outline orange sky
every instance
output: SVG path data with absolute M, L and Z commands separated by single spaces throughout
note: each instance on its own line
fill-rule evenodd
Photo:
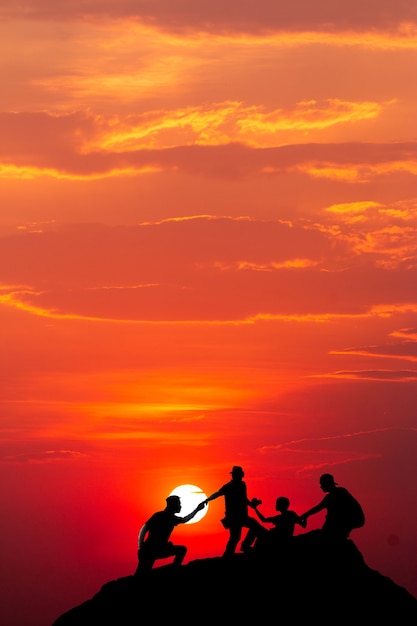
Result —
M 200 0 L 61 0 L 3 0 L 0 10 L 1 54 L 0 161 L 0 335 L 1 339 L 0 462 L 3 490 L 3 548 L 1 581 L 7 600 L 0 609 L 0 621 L 10 626 L 48 626 L 61 613 L 92 596 L 106 581 L 135 572 L 137 531 L 177 484 L 193 483 L 209 494 L 227 481 L 233 464 L 244 466 L 250 495 L 263 498 L 264 514 L 272 515 L 276 496 L 287 495 L 298 513 L 319 502 L 319 474 L 327 471 L 362 500 L 368 524 L 353 536 L 367 563 L 417 595 L 416 487 L 417 483 L 417 181 L 417 6 L 413 0 L 352 0 L 348 2 Z M 219 522 L 224 512 L 219 498 L 201 522 L 175 530 L 176 539 L 189 545 L 188 559 L 221 554 L 227 537 Z M 323 520 L 309 519 L 309 530 Z

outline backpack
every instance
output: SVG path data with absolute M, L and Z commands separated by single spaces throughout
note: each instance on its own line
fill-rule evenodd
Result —
M 356 499 L 356 498 L 346 491 L 345 498 L 346 496 L 346 517 L 349 524 L 352 529 L 360 528 L 364 526 L 365 522 L 365 515 L 363 510 L 360 504 Z

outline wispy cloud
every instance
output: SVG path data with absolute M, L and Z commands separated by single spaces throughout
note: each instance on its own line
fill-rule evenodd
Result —
M 0 176 L 30 178 L 45 175 L 70 179 L 149 174 L 165 171 L 209 171 L 213 174 L 218 169 L 224 175 L 228 172 L 299 172 L 315 178 L 335 178 L 361 184 L 376 177 L 405 172 L 415 175 L 417 171 L 414 142 L 378 144 L 332 144 L 305 142 L 305 133 L 316 127 L 322 130 L 329 125 L 345 123 L 348 109 L 350 118 L 370 115 L 369 108 L 375 118 L 383 104 L 328 102 L 299 103 L 294 110 L 267 111 L 262 107 L 235 102 L 212 105 L 211 109 L 196 106 L 191 112 L 186 109 L 125 116 L 109 116 L 95 115 L 91 112 L 54 115 L 43 113 L 0 113 L 0 129 L 3 137 L 0 152 Z M 284 138 L 282 132 L 289 130 L 300 134 Z
M 352 453 L 343 455 L 343 458 L 335 459 L 327 459 L 323 462 L 311 463 L 307 464 L 302 467 L 297 469 L 295 474 L 300 474 L 306 472 L 321 470 L 328 468 L 345 465 L 353 463 L 366 461 L 381 458 L 383 454 L 371 453 L 362 453 Z
M 359 431 L 319 437 L 304 438 L 286 441 L 278 444 L 268 445 L 263 446 L 257 451 L 264 453 L 273 452 L 277 450 L 296 449 L 301 445 L 304 449 L 310 445 L 316 446 L 317 443 L 354 439 L 380 433 L 404 431 L 408 430 L 417 432 L 417 428 L 404 429 L 400 429 L 392 427 L 386 427 L 384 428 L 379 428 L 363 431 Z
M 336 378 L 357 379 L 378 380 L 407 381 L 412 381 L 417 380 L 417 370 L 359 370 L 353 371 L 345 370 L 334 372 L 330 374 L 320 375 L 320 377 Z M 417 360 L 416 358 L 410 360 Z
M 331 354 L 347 354 L 359 356 L 375 356 L 385 358 L 402 359 L 412 361 L 417 361 L 417 341 L 403 341 L 371 346 L 355 347 L 348 348 L 341 350 L 335 350 L 331 351 Z M 381 375 L 389 375 L 389 370 L 380 370 Z M 372 372 L 377 376 L 377 371 Z
M 403 328 L 405 329 L 400 329 L 396 330 L 391 333 L 391 336 L 396 337 L 402 338 L 406 338 L 415 337 L 416 341 L 417 339 L 417 328 Z
M 77 461 L 88 456 L 87 454 L 72 450 L 47 450 L 40 452 L 31 452 L 12 455 L 0 457 L 0 464 L 46 464 L 63 461 Z
M 341 10 L 339 5 L 330 5 L 324 0 L 317 0 L 313 10 L 308 0 L 298 0 L 282 9 L 281 3 L 272 3 L 268 0 L 259 0 L 256 5 L 252 3 L 231 2 L 227 12 L 221 0 L 213 0 L 202 5 L 191 0 L 155 0 L 138 4 L 129 2 L 105 3 L 94 0 L 75 0 L 52 5 L 46 0 L 26 0 L 24 7 L 10 0 L 3 0 L 1 13 L 3 17 L 36 20 L 59 20 L 85 22 L 95 24 L 121 22 L 132 29 L 145 30 L 157 30 L 203 38 L 205 33 L 217 34 L 218 38 L 245 35 L 245 40 L 260 33 L 272 39 L 275 32 L 288 32 L 294 36 L 297 32 L 305 36 L 306 29 L 311 33 L 328 33 L 329 37 L 348 33 L 356 45 L 364 45 L 369 43 L 366 37 L 364 44 L 356 31 L 368 31 L 371 40 L 380 38 L 384 32 L 387 39 L 395 39 L 396 34 L 410 37 L 417 19 L 413 2 L 406 0 L 400 3 L 384 2 L 376 3 L 353 0 Z

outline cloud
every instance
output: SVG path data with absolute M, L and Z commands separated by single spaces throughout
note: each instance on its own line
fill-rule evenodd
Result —
M 354 348 L 354 347 L 336 351 L 332 351 L 332 354 L 347 354 L 365 356 L 376 356 L 389 358 L 404 359 L 413 361 L 417 361 L 417 341 L 402 341 L 400 342 L 394 342 L 387 344 L 359 347 Z M 382 371 L 380 375 L 384 375 Z
M 408 429 L 400 429 L 389 427 L 384 428 L 378 428 L 362 431 L 349 432 L 333 435 L 318 437 L 314 437 L 304 438 L 286 441 L 282 443 L 273 445 L 265 445 L 260 448 L 259 452 L 264 453 L 279 450 L 298 448 L 300 445 L 304 447 L 305 446 L 315 445 L 319 443 L 355 439 L 360 437 L 364 437 L 378 433 L 383 433 L 397 431 L 410 430 Z M 417 431 L 417 429 L 411 429 Z
M 394 337 L 399 337 L 403 338 L 414 337 L 417 339 L 417 328 L 405 328 L 403 329 L 395 330 L 390 334 Z
M 71 450 L 48 450 L 40 452 L 31 452 L 0 457 L 0 464 L 46 464 L 63 461 L 77 461 L 87 456 L 85 453 L 83 453 Z
M 332 119 L 330 123 L 341 123 L 338 114 L 329 110 L 309 113 L 247 111 L 235 102 L 238 109 L 231 120 L 225 121 L 219 111 L 206 112 L 196 109 L 193 114 L 195 128 L 187 119 L 188 112 L 164 112 L 158 120 L 143 119 L 139 116 L 131 116 L 123 119 L 97 116 L 86 113 L 52 116 L 45 113 L 0 113 L 0 131 L 3 139 L 0 148 L 0 172 L 5 177 L 34 178 L 47 175 L 58 178 L 81 179 L 146 174 L 164 171 L 190 173 L 208 177 L 235 178 L 252 175 L 298 172 L 311 177 L 339 178 L 348 182 L 363 182 L 379 176 L 387 176 L 404 172 L 414 176 L 417 171 L 416 142 L 372 143 L 305 143 L 304 132 L 309 124 L 309 115 L 319 126 L 323 117 Z M 273 145 L 282 142 L 274 132 L 267 118 L 276 116 L 276 132 L 280 131 L 280 123 L 299 125 L 300 143 L 292 145 Z M 172 129 L 176 127 L 176 132 L 164 137 L 164 129 Z M 360 105 L 351 103 L 351 107 L 360 109 Z M 212 121 L 213 114 L 217 120 L 217 127 Z
M 1 239 L 0 256 L 4 285 L 0 292 L 0 303 L 6 307 L 52 318 L 134 321 L 241 321 L 248 322 L 292 316 L 388 316 L 415 311 L 417 307 L 413 276 L 417 271 L 417 267 L 380 267 L 380 253 L 358 263 L 355 248 L 357 238 L 329 228 L 301 220 L 297 223 L 222 217 L 196 217 L 192 219 L 166 220 L 134 226 L 114 227 L 92 224 L 46 229 L 41 232 L 21 232 Z M 412 358 L 416 357 L 414 342 L 396 342 L 387 347 L 345 348 L 339 354 L 375 354 Z M 12 285 L 30 285 L 24 289 Z
M 262 446 L 257 451 L 266 455 L 278 453 L 280 457 L 287 454 L 296 459 L 294 466 L 296 474 L 320 470 L 325 471 L 331 471 L 330 468 L 348 464 L 386 458 L 387 454 L 392 454 L 396 448 L 401 456 L 401 449 L 404 449 L 404 440 L 413 441 L 417 432 L 417 427 L 407 427 L 401 428 L 389 426 L 385 427 L 371 428 L 366 430 L 341 433 L 325 436 L 315 436 L 285 441 L 279 444 Z M 296 461 L 302 459 L 301 463 Z
M 344 454 L 342 458 L 334 459 L 326 458 L 326 460 L 321 462 L 319 461 L 307 464 L 296 470 L 296 474 L 301 474 L 305 472 L 310 472 L 320 470 L 324 471 L 326 468 L 330 469 L 330 468 L 349 464 L 357 462 L 362 462 L 377 459 L 382 457 L 382 454 L 372 453 L 359 453 L 352 453 L 349 455 Z M 324 450 L 322 453 L 324 457 Z
M 181 447 L 206 446 L 210 444 L 210 433 L 203 433 L 193 432 L 186 430 L 180 432 L 162 427 L 155 429 L 139 430 L 132 428 L 128 428 L 117 424 L 113 426 L 108 425 L 108 429 L 105 425 L 100 431 L 97 431 L 91 439 L 95 441 L 102 440 L 109 440 L 113 442 L 121 441 L 130 442 L 140 442 L 140 446 L 155 449 L 155 446 L 179 446 Z
M 142 148 L 167 148 L 182 145 L 219 145 L 235 142 L 257 147 L 272 147 L 283 142 L 283 132 L 298 132 L 303 141 L 305 133 L 314 130 L 322 130 L 336 125 L 347 124 L 378 118 L 385 108 L 392 106 L 394 102 L 381 103 L 373 102 L 348 102 L 337 99 L 328 99 L 321 101 L 314 100 L 298 102 L 293 108 L 269 110 L 264 106 L 248 105 L 238 101 L 229 101 L 168 111 L 150 111 L 142 115 L 131 115 L 125 119 L 121 118 L 119 122 L 114 117 L 109 126 L 105 127 L 106 120 L 102 119 L 104 135 L 97 137 L 96 148 L 111 152 L 130 152 Z
M 320 229 L 273 220 L 260 221 L 251 219 L 219 218 L 202 216 L 184 220 L 167 220 L 153 224 L 148 222 L 138 226 L 110 227 L 97 224 L 78 225 L 34 233 L 22 231 L 13 236 L 1 238 L 0 260 L 4 269 L 3 282 L 9 284 L 31 284 L 40 286 L 38 296 L 42 299 L 41 286 L 65 283 L 67 291 L 81 287 L 111 289 L 124 288 L 128 296 L 137 297 L 146 290 L 148 296 L 163 285 L 168 289 L 176 286 L 187 289 L 194 280 L 206 275 L 206 279 L 214 282 L 227 280 L 225 269 L 229 268 L 234 279 L 239 271 L 247 277 L 259 276 L 259 272 L 245 271 L 251 264 L 273 268 L 289 264 L 302 269 L 310 265 L 315 265 L 330 254 L 345 255 L 350 253 L 345 242 L 336 242 Z M 306 259 L 300 264 L 298 259 Z
M 226 5 L 219 0 L 201 0 L 197 3 L 193 0 L 153 0 L 149 2 L 126 0 L 118 2 L 110 0 L 65 0 L 52 4 L 46 0 L 27 0 L 23 8 L 11 0 L 3 0 L 1 13 L 3 17 L 23 17 L 27 19 L 47 19 L 88 20 L 128 18 L 174 32 L 197 32 L 206 31 L 230 33 L 234 32 L 253 33 L 287 30 L 292 31 L 317 29 L 332 32 L 343 30 L 384 29 L 392 32 L 402 24 L 412 24 L 417 22 L 415 3 L 411 0 L 353 0 L 349 2 L 329 3 L 325 0 L 317 0 L 313 5 L 307 0 L 294 0 L 290 4 L 282 1 L 259 0 L 256 4 L 249 2 L 244 3 L 233 0 Z
M 347 370 L 343 371 L 338 371 L 326 376 L 341 378 L 355 379 L 382 380 L 402 381 L 413 380 L 417 380 L 417 370 L 362 370 L 350 371 Z

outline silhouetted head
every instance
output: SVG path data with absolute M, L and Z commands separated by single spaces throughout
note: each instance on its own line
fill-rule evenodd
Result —
M 232 471 L 230 472 L 232 476 L 232 479 L 242 479 L 244 476 L 244 472 L 241 466 L 233 466 Z
M 287 497 L 277 497 L 276 502 L 275 509 L 278 511 L 283 512 L 289 509 L 290 501 Z
M 333 475 L 329 474 L 322 474 L 320 478 L 320 486 L 322 490 L 327 492 L 328 491 L 332 490 L 333 488 L 337 486 L 337 484 L 334 479 Z
M 179 496 L 173 495 L 172 496 L 168 496 L 166 499 L 167 509 L 171 512 L 176 513 L 180 512 L 181 508 L 181 504 Z

